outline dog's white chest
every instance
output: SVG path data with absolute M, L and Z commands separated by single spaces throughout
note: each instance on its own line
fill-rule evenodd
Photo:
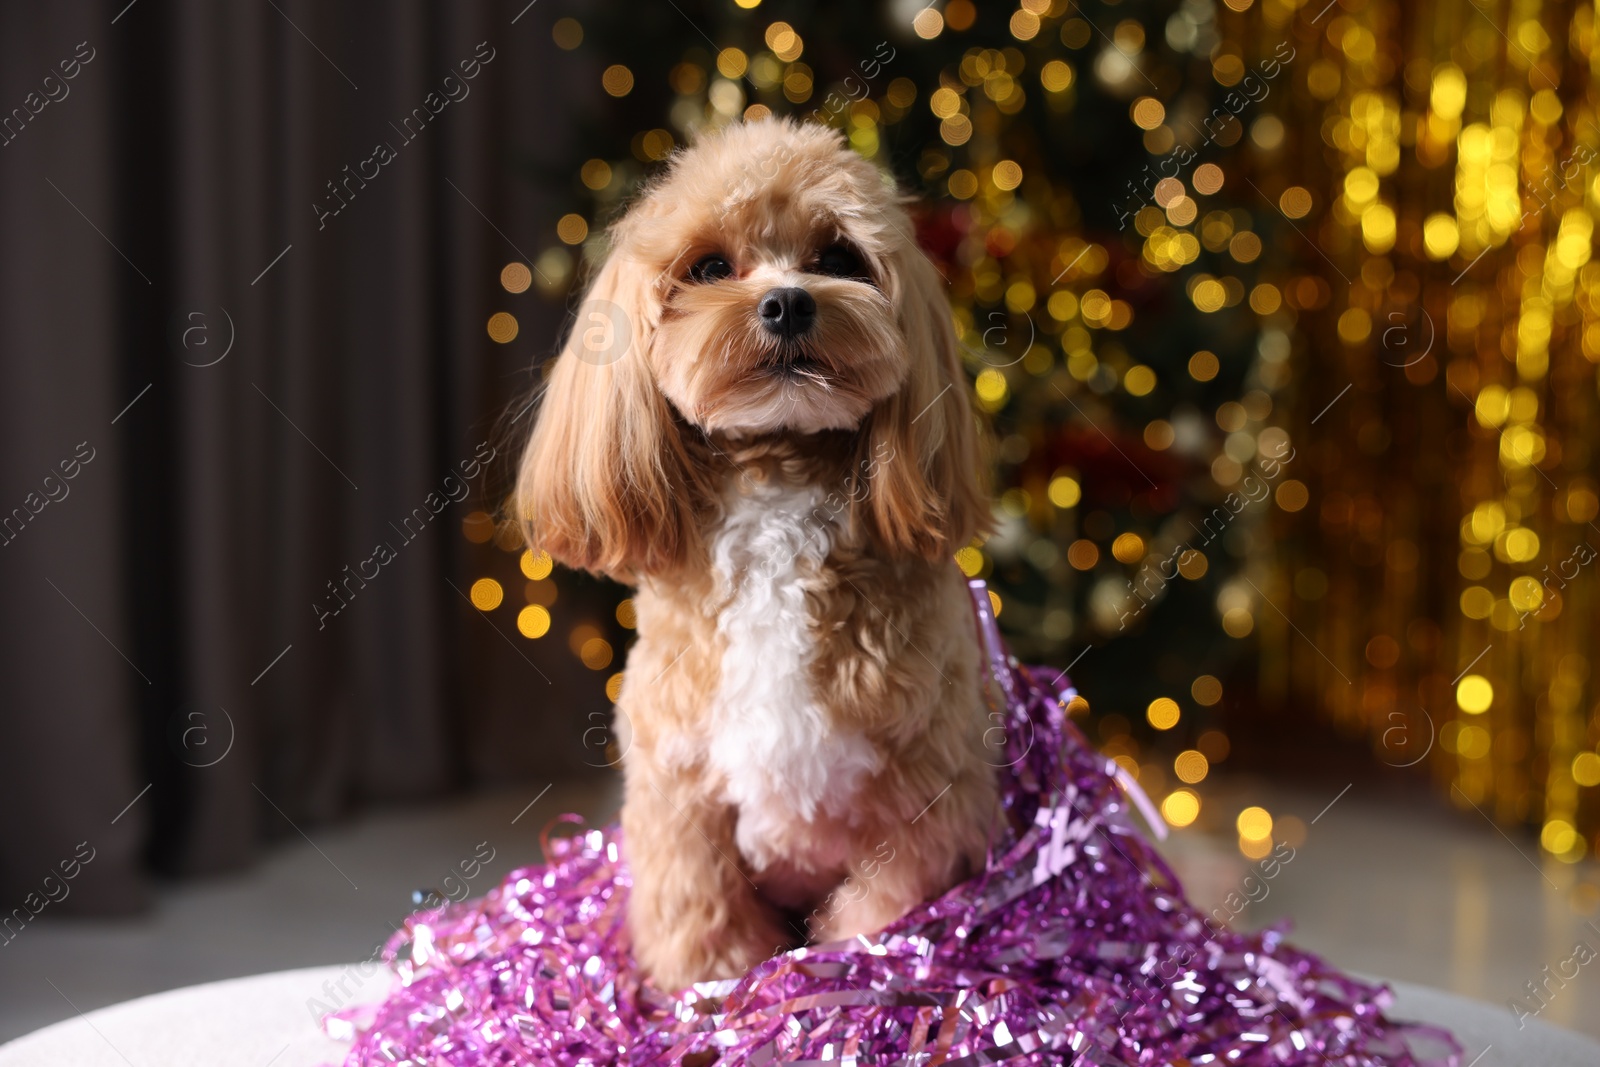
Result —
M 739 808 L 736 843 L 758 870 L 782 851 L 779 842 L 797 821 L 811 822 L 819 812 L 843 810 L 866 777 L 880 766 L 880 756 L 861 735 L 832 729 L 826 710 L 818 703 L 812 678 L 817 651 L 806 601 L 805 581 L 827 557 L 832 543 L 833 518 L 820 489 L 760 486 L 745 495 L 731 489 L 726 500 L 725 521 L 712 541 L 712 559 L 720 588 L 731 597 L 718 616 L 718 629 L 726 642 L 712 718 L 711 763 L 726 778 L 727 799 Z

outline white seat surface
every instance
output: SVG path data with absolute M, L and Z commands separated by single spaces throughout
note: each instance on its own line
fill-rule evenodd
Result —
M 0 1047 L 0 1067 L 313 1067 L 341 1062 L 345 1046 L 324 1036 L 315 1023 L 315 1004 L 339 1006 L 381 999 L 391 983 L 387 970 L 365 964 L 292 970 L 198 985 L 148 996 L 100 1009 L 44 1028 Z M 1595 1067 L 1600 1064 L 1600 1043 L 1533 1020 L 1520 1029 L 1507 1007 L 1486 1004 L 1421 987 L 1392 982 L 1397 1000 L 1393 1016 L 1432 1022 L 1454 1031 L 1466 1051 L 1462 1067 L 1475 1062 L 1480 1067 Z

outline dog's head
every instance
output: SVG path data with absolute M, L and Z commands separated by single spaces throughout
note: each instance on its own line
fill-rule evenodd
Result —
M 661 571 L 683 560 L 698 542 L 697 517 L 716 494 L 685 442 L 686 434 L 747 438 L 839 431 L 854 435 L 858 460 L 851 487 L 852 515 L 888 554 L 938 558 L 963 545 L 986 520 L 977 438 L 942 279 L 914 243 L 909 220 L 889 179 L 825 127 L 765 120 L 725 128 L 684 151 L 611 230 L 612 248 L 579 310 L 577 322 L 554 368 L 519 478 L 516 506 L 532 543 L 569 565 L 625 577 Z

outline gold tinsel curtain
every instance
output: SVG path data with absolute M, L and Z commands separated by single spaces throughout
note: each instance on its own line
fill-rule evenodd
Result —
M 1284 611 L 1259 613 L 1269 691 L 1316 703 L 1350 732 L 1368 734 L 1379 759 L 1393 766 L 1424 765 L 1457 805 L 1503 822 L 1537 826 L 1546 853 L 1574 862 L 1594 847 L 1600 826 L 1597 692 L 1590 662 L 1596 650 L 1596 487 L 1594 478 L 1600 265 L 1590 262 L 1595 213 L 1600 207 L 1593 5 L 1572 3 L 1348 0 L 1326 12 L 1313 39 L 1302 34 L 1293 104 L 1296 171 L 1262 176 L 1257 184 L 1301 233 L 1288 267 L 1309 306 L 1301 314 L 1292 434 L 1305 453 L 1312 507 L 1279 518 L 1277 565 L 1267 596 Z M 1267 0 L 1257 15 L 1265 26 L 1286 21 L 1293 5 Z

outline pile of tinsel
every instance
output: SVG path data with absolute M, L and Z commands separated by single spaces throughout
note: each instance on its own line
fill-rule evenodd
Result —
M 794 949 L 737 978 L 666 994 L 639 980 L 623 919 L 630 878 L 616 827 L 548 842 L 549 864 L 520 869 L 482 898 L 415 914 L 384 950 L 400 982 L 385 1002 L 329 1016 L 329 1033 L 355 1038 L 345 1065 L 485 1067 L 595 1065 L 726 1067 L 772 1063 L 840 1063 L 859 1067 L 1094 1064 L 1457 1067 L 1460 1048 L 1443 1030 L 1386 1019 L 1388 990 L 1347 976 L 1282 942 L 1280 930 L 1249 936 L 1211 928 L 1130 818 L 1130 796 L 1149 809 L 1136 787 L 1094 751 L 1067 718 L 1064 705 L 1076 694 L 1052 671 L 1022 667 L 1004 655 L 981 583 L 973 583 L 980 628 L 995 674 L 1010 763 L 1001 774 L 1010 827 L 982 874 L 915 910 L 873 938 Z

